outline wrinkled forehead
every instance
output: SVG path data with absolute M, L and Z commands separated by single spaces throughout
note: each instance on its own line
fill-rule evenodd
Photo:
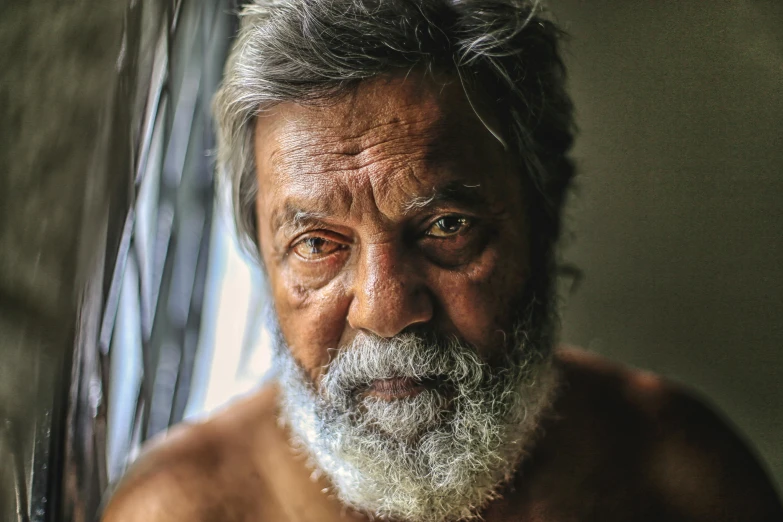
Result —
M 486 123 L 495 124 L 491 117 L 477 115 L 477 103 L 466 95 L 459 80 L 452 81 L 418 73 L 377 78 L 360 83 L 356 88 L 329 104 L 307 105 L 288 103 L 277 105 L 257 118 L 254 145 L 258 185 L 256 205 L 259 220 L 265 221 L 274 230 L 292 216 L 303 214 L 368 223 L 403 223 L 413 218 L 412 209 L 422 208 L 433 200 L 459 202 L 462 210 L 483 208 L 501 212 L 522 189 L 514 159 L 488 129 Z
M 490 113 L 481 109 L 479 97 L 466 95 L 458 78 L 411 73 L 407 75 L 397 74 L 364 81 L 332 102 L 309 105 L 282 103 L 258 116 L 255 129 L 255 152 L 259 173 L 301 172 L 311 166 L 314 160 L 331 163 L 334 169 L 356 165 L 357 155 L 371 156 L 376 147 L 389 157 L 406 155 L 406 161 L 445 162 L 469 155 L 473 156 L 504 152 L 503 147 L 487 128 L 487 124 L 498 128 Z
M 257 132 L 268 134 L 284 125 L 289 133 L 300 132 L 318 137 L 322 132 L 327 136 L 342 132 L 344 138 L 357 137 L 374 129 L 381 130 L 390 124 L 405 120 L 422 130 L 429 128 L 434 131 L 442 128 L 447 118 L 458 111 L 461 99 L 461 89 L 449 79 L 437 80 L 417 74 L 413 76 L 384 76 L 362 81 L 332 99 L 302 104 L 287 102 L 278 105 L 257 119 Z M 302 121 L 302 126 L 292 125 Z

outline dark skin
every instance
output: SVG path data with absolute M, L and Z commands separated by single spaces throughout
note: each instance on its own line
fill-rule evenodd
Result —
M 259 185 L 257 205 L 261 251 L 282 331 L 295 357 L 316 382 L 329 358 L 329 350 L 349 342 L 359 330 L 389 338 L 414 325 L 427 325 L 445 334 L 455 334 L 475 346 L 486 359 L 504 347 L 503 334 L 510 327 L 509 305 L 521 293 L 529 275 L 528 232 L 521 177 L 512 158 L 477 119 L 457 84 L 439 85 L 411 77 L 369 82 L 334 106 L 315 108 L 284 104 L 259 119 L 256 129 L 256 151 Z
M 512 306 L 531 277 L 526 197 L 517 163 L 476 116 L 458 83 L 412 75 L 366 81 L 353 93 L 325 108 L 283 104 L 257 118 L 255 150 L 259 185 L 257 208 L 261 250 L 282 332 L 294 356 L 316 385 L 333 353 L 362 330 L 387 338 L 421 325 L 464 338 L 488 361 L 505 348 L 504 335 L 513 322 Z M 654 376 L 621 368 L 581 351 L 561 348 L 555 356 L 562 383 L 552 411 L 542 422 L 542 437 L 500 496 L 481 511 L 485 521 L 783 521 L 783 510 L 767 477 L 745 445 L 712 413 L 684 392 Z M 302 454 L 291 448 L 287 430 L 278 423 L 278 388 L 273 383 L 202 424 L 175 428 L 165 440 L 153 443 L 123 480 L 104 513 L 105 522 L 232 521 L 305 521 L 370 520 L 340 505 L 325 477 L 313 478 Z M 378 392 L 386 401 L 417 391 L 394 389 L 394 393 Z M 495 122 L 485 114 L 484 121 L 492 128 Z

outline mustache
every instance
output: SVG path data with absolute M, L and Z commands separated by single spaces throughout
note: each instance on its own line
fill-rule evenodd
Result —
M 320 384 L 321 395 L 328 401 L 344 402 L 371 386 L 374 381 L 399 378 L 410 379 L 418 383 L 450 387 L 458 385 L 463 389 L 477 388 L 484 381 L 488 370 L 487 364 L 482 361 L 473 347 L 455 337 L 440 336 L 430 332 L 407 332 L 391 338 L 384 338 L 360 331 L 351 343 L 339 351 L 329 364 Z

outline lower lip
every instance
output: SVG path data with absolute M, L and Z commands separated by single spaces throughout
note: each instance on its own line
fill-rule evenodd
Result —
M 376 380 L 371 383 L 366 394 L 366 395 L 378 398 L 384 400 L 395 400 L 416 395 L 425 390 L 425 386 L 417 380 L 410 378 L 400 377 L 398 378 Z

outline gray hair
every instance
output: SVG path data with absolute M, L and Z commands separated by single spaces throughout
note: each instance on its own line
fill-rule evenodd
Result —
M 242 10 L 238 37 L 230 54 L 222 84 L 213 102 L 217 126 L 218 177 L 231 197 L 237 233 L 244 247 L 256 258 L 259 251 L 255 205 L 257 186 L 253 148 L 254 120 L 260 112 L 282 102 L 312 103 L 335 100 L 356 86 L 358 82 L 384 74 L 416 68 L 458 75 L 467 91 L 482 93 L 485 101 L 493 100 L 493 109 L 510 148 L 519 156 L 528 187 L 533 252 L 537 254 L 533 268 L 548 270 L 552 265 L 552 248 L 559 235 L 561 207 L 575 170 L 567 155 L 573 141 L 572 103 L 565 89 L 565 71 L 558 50 L 561 31 L 546 16 L 540 2 L 533 0 L 254 0 Z
M 328 477 L 336 495 L 346 505 L 384 520 L 414 520 L 420 522 L 441 522 L 481 520 L 481 510 L 513 476 L 537 439 L 539 425 L 555 396 L 558 383 L 549 339 L 545 336 L 547 321 L 523 312 L 516 327 L 509 332 L 509 344 L 502 360 L 492 365 L 480 360 L 474 347 L 459 340 L 419 330 L 384 339 L 362 331 L 330 361 L 327 371 L 317 389 L 277 334 L 275 362 L 282 393 L 281 419 L 291 428 L 294 443 L 309 457 L 309 466 Z M 437 381 L 439 385 L 411 397 L 388 401 L 361 394 L 374 380 L 403 376 L 418 381 Z

